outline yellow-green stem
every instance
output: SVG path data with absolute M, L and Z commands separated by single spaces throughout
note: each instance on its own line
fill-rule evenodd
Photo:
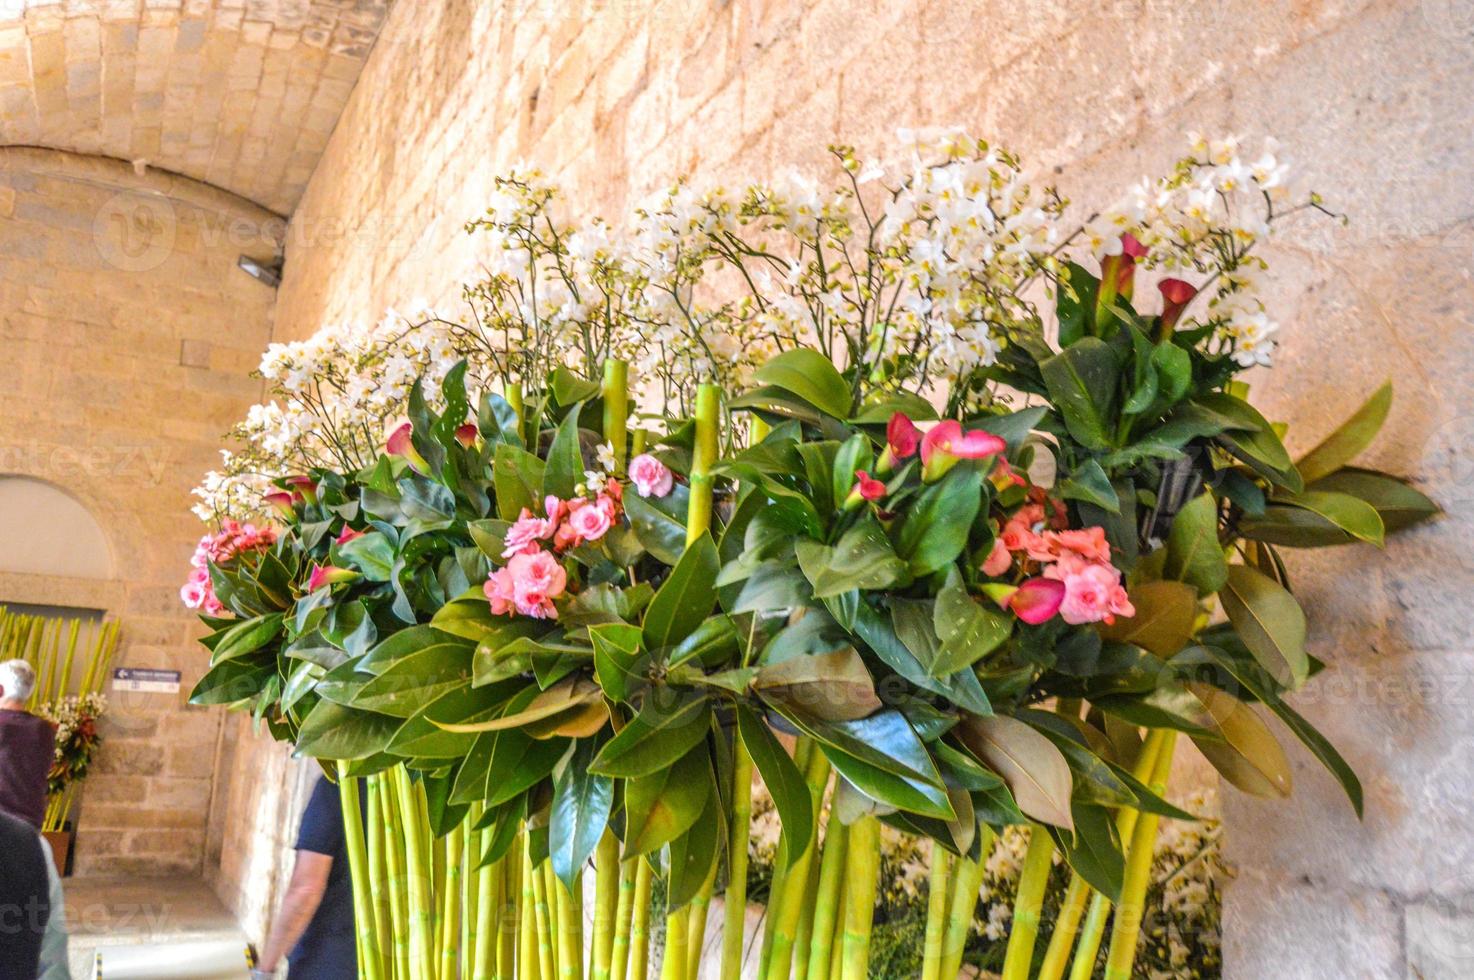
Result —
M 1052 863 L 1054 844 L 1048 832 L 1042 825 L 1034 824 L 1030 830 L 1030 836 L 1017 891 L 1005 961 L 1001 976 L 1003 980 L 1027 980 L 1031 975 L 1033 958 L 1040 921 L 1043 900 Z
M 613 445 L 616 472 L 623 472 L 625 468 L 627 444 L 628 404 L 628 364 L 624 361 L 611 359 L 604 362 L 602 390 L 603 414 L 603 429 L 605 440 Z
M 560 980 L 582 980 L 581 905 L 577 897 L 582 887 L 581 877 L 575 877 L 573 889 L 569 889 L 553 872 L 549 861 L 549 886 L 556 910 L 557 938 L 557 963 Z
M 508 860 L 505 856 L 493 866 L 480 868 L 476 873 L 477 901 L 475 920 L 475 940 L 473 956 L 473 980 L 489 980 L 496 973 L 496 958 L 501 930 L 497 922 L 503 891 L 506 886 L 504 872 Z M 479 845 L 468 854 L 472 865 L 479 861 L 490 839 L 490 829 L 475 833 Z
M 770 908 L 769 914 L 775 917 L 773 941 L 768 957 L 764 962 L 762 976 L 784 980 L 790 976 L 793 953 L 810 880 L 810 872 L 818 839 L 817 825 L 812 838 L 799 855 L 788 863 L 776 911 Z M 830 771 L 829 763 L 823 752 L 816 749 L 810 753 L 805 773 L 813 813 L 819 813 L 824 790 Z
M 621 863 L 615 929 L 613 940 L 610 969 L 611 980 L 625 980 L 630 961 L 630 934 L 634 905 L 636 866 L 639 859 L 626 859 Z
M 457 966 L 457 941 L 460 937 L 460 927 L 459 916 L 462 912 L 461 889 L 463 830 L 459 825 L 445 837 L 444 853 L 445 871 L 440 926 L 441 936 L 439 977 L 448 978 L 460 975 Z
M 594 930 L 591 975 L 594 980 L 606 980 L 610 977 L 615 933 L 615 923 L 621 888 L 619 859 L 620 855 L 619 843 L 612 831 L 605 829 L 596 850 Z
M 687 517 L 687 544 L 695 541 L 708 531 L 711 523 L 713 481 L 709 471 L 716 461 L 719 448 L 719 388 L 711 383 L 698 386 L 694 418 L 695 432 L 690 475 L 690 492 Z
M 404 838 L 397 792 L 391 770 L 379 776 L 384 819 L 383 849 L 389 896 L 389 922 L 392 945 L 393 976 L 398 980 L 406 980 L 410 977 L 409 920 Z
M 940 980 L 947 905 L 947 885 L 952 855 L 933 839 L 931 843 L 931 862 L 929 871 L 927 916 L 923 952 L 922 980 Z
M 649 933 L 649 919 L 651 911 L 652 870 L 648 860 L 643 856 L 636 859 L 635 887 L 630 935 L 630 961 L 626 980 L 646 980 L 648 972 L 650 938 Z
M 660 980 L 686 980 L 688 936 L 689 932 L 689 911 L 683 907 L 668 912 L 666 920 L 666 941 L 660 976 Z
M 1080 922 L 1090 896 L 1090 888 L 1078 874 L 1072 873 L 1069 882 L 1040 970 L 1037 980 L 1060 980 L 1068 963 Z
M 873 815 L 861 816 L 851 827 L 847 855 L 847 892 L 842 953 L 841 980 L 867 980 L 868 954 L 873 921 L 879 866 L 879 822 Z
M 844 874 L 846 863 L 849 829 L 832 812 L 826 826 L 820 863 L 818 889 L 814 903 L 814 916 L 807 950 L 800 950 L 807 959 L 805 972 L 809 980 L 827 980 L 831 966 L 836 925 L 842 917 L 841 910 Z
M 693 979 L 698 976 L 705 938 L 710 903 L 720 862 L 714 859 L 706 878 L 691 903 L 689 910 L 689 928 L 687 958 L 687 976 Z
M 539 874 L 532 866 L 528 841 L 524 835 L 520 848 L 519 863 L 521 867 L 521 903 L 518 911 L 519 919 L 519 935 L 517 949 L 519 967 L 517 980 L 537 980 L 540 973 L 540 963 L 536 922 L 536 880 Z
M 728 849 L 728 882 L 725 896 L 721 980 L 740 980 L 745 937 L 748 855 L 751 823 L 752 759 L 740 737 L 733 742 L 733 810 Z
M 1111 909 L 1110 899 L 1099 893 L 1094 893 L 1091 897 L 1069 974 L 1070 980 L 1089 980 L 1093 976 L 1100 946 Z M 1168 732 L 1164 730 L 1153 730 L 1143 742 L 1134 767 L 1134 773 L 1141 782 L 1150 783 Z M 1139 813 L 1136 809 L 1122 807 L 1117 813 L 1117 832 L 1124 846 L 1129 846 Z
M 548 885 L 551 874 L 550 862 L 545 859 L 542 864 L 533 870 L 534 910 L 537 938 L 539 973 L 545 980 L 553 980 L 557 975 L 553 932 L 555 928 L 553 898 Z
M 405 873 L 408 880 L 408 917 L 412 976 L 417 980 L 432 980 L 434 975 L 433 922 L 433 905 L 431 890 L 430 846 L 426 838 L 421 803 L 406 768 L 401 765 L 392 770 L 400 802 L 399 811 L 405 842 Z
M 981 825 L 978 830 L 978 842 L 979 858 L 975 861 L 965 857 L 959 859 L 954 870 L 952 891 L 948 902 L 947 923 L 943 938 L 943 958 L 941 976 L 947 978 L 955 977 L 960 969 L 986 867 L 986 862 L 994 844 L 995 834 L 991 827 Z
M 359 780 L 348 776 L 348 764 L 340 762 L 338 766 L 340 797 L 354 908 L 355 929 L 357 938 L 360 976 L 368 980 L 380 980 L 382 972 L 378 957 L 379 943 L 376 933 L 370 886 L 371 881 L 362 811 L 360 809 Z
M 1146 892 L 1150 883 L 1156 835 L 1160 819 L 1159 814 L 1144 812 L 1137 818 L 1131 838 L 1122 890 L 1122 899 L 1116 911 L 1105 971 L 1105 980 L 1130 980 L 1143 915 Z M 1177 732 L 1166 732 L 1156 760 L 1151 787 L 1158 794 L 1163 793 L 1170 773 Z

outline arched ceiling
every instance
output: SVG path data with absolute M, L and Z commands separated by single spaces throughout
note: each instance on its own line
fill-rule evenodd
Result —
M 311 176 L 393 0 L 0 0 L 0 145 L 33 145 L 139 161 L 223 188 L 281 214 L 291 213 Z

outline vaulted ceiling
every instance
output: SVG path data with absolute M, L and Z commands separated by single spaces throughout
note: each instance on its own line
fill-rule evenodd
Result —
M 283 215 L 292 212 L 310 178 L 393 0 L 0 0 L 0 145 L 33 145 L 139 161 L 223 188 Z

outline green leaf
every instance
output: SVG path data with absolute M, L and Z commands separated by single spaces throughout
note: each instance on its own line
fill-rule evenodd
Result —
M 542 506 L 545 465 L 541 459 L 519 448 L 506 443 L 496 445 L 493 461 L 493 480 L 499 518 L 515 522 L 523 508 L 538 514 Z
M 1217 501 L 1211 493 L 1205 493 L 1186 503 L 1174 518 L 1168 536 L 1164 572 L 1166 577 L 1193 585 L 1200 595 L 1209 595 L 1222 588 L 1227 579 L 1228 567 L 1218 536 L 1219 526 Z
M 1298 460 L 1295 465 L 1304 481 L 1308 484 L 1331 474 L 1348 464 L 1371 444 L 1384 423 L 1390 409 L 1393 397 L 1392 383 L 1388 381 L 1382 386 L 1348 419 L 1317 446 Z
M 642 777 L 669 766 L 703 740 L 711 725 L 711 707 L 704 697 L 680 694 L 669 688 L 657 688 L 649 693 L 639 714 L 599 751 L 590 766 L 592 771 L 608 776 L 624 778 Z
M 465 637 L 453 635 L 428 625 L 421 625 L 404 629 L 392 634 L 372 648 L 360 663 L 358 669 L 369 674 L 379 674 L 408 656 L 440 647 L 468 650 L 474 649 L 474 643 Z
M 807 717 L 836 722 L 865 718 L 881 708 L 882 704 L 876 696 L 870 675 L 858 653 L 852 647 L 828 653 L 796 656 L 762 667 L 752 685 L 754 691 L 774 705 Z
M 584 864 L 595 849 L 608 824 L 613 802 L 614 782 L 611 778 L 593 773 L 588 766 L 594 751 L 593 743 L 581 739 L 555 783 L 549 827 L 550 856 L 555 874 L 571 891 Z
M 1289 688 L 1298 688 L 1309 676 L 1309 659 L 1305 650 L 1306 624 L 1303 611 L 1292 595 L 1270 578 L 1246 566 L 1230 566 L 1227 584 L 1218 596 L 1225 612 L 1248 649 L 1278 683 Z
M 397 661 L 385 671 L 367 682 L 354 697 L 351 706 L 400 718 L 408 718 L 447 692 L 461 687 L 470 688 L 473 647 L 446 644 L 431 647 Z
M 590 627 L 589 632 L 593 647 L 596 677 L 605 696 L 618 703 L 626 703 L 630 693 L 631 682 L 639 680 L 633 669 L 641 648 L 642 633 L 639 627 L 621 623 Z
M 730 617 L 724 614 L 718 614 L 707 619 L 670 652 L 667 658 L 667 667 L 676 667 L 694 659 L 706 666 L 718 666 L 735 660 L 740 653 L 741 649 L 736 626 Z
M 230 705 L 256 694 L 261 690 L 269 678 L 277 674 L 276 664 L 261 664 L 235 660 L 230 660 L 211 667 L 194 687 L 190 695 L 189 703 L 199 705 Z
M 1375 508 L 1382 519 L 1387 533 L 1399 531 L 1439 514 L 1439 507 L 1426 496 L 1401 480 L 1376 471 L 1346 468 L 1318 480 L 1307 489 L 1343 493 L 1364 500 Z
M 1064 349 L 1076 343 L 1093 331 L 1096 302 L 1100 280 L 1076 263 L 1068 262 L 1068 282 L 1057 286 L 1056 301 L 1059 346 Z
M 469 723 L 436 723 L 447 731 L 458 732 L 484 732 L 523 728 L 552 719 L 569 717 L 598 700 L 601 691 L 596 685 L 583 678 L 571 677 L 535 695 L 525 708 L 488 720 Z
M 346 707 L 327 700 L 321 700 L 304 719 L 299 731 L 295 750 L 302 755 L 318 759 L 349 760 L 364 759 L 384 751 L 402 720 L 385 715 Z
M 729 411 L 750 410 L 766 416 L 776 416 L 785 420 L 796 420 L 818 425 L 823 417 L 822 413 L 805 399 L 795 395 L 783 387 L 769 384 L 753 388 L 727 402 Z
M 336 550 L 348 566 L 362 573 L 365 579 L 372 582 L 389 582 L 395 559 L 395 551 L 393 543 L 382 532 L 374 531 L 352 539 L 345 543 L 336 545 Z
M 849 417 L 853 396 L 850 386 L 827 357 L 812 349 L 800 348 L 783 352 L 768 361 L 754 375 L 756 381 L 791 392 L 821 411 L 838 419 Z
M 936 658 L 927 668 L 932 676 L 945 676 L 969 667 L 1001 645 L 1012 634 L 1013 619 L 977 602 L 968 593 L 960 577 L 954 570 L 937 596 L 933 625 L 940 644 Z
M 1349 494 L 1323 490 L 1307 490 L 1301 493 L 1280 495 L 1273 498 L 1273 504 L 1283 504 L 1311 512 L 1348 536 L 1381 547 L 1384 543 L 1385 529 L 1381 518 L 1373 505 Z M 1272 543 L 1288 543 L 1270 538 L 1261 538 Z
M 1039 363 L 1040 370 L 1053 402 L 1063 418 L 1071 436 L 1088 450 L 1097 451 L 1112 448 L 1111 422 L 1114 417 L 1119 368 L 1116 356 L 1106 342 L 1094 337 L 1085 337 L 1069 345 L 1060 353 Z
M 657 771 L 647 776 L 629 780 L 625 785 L 625 857 L 631 857 L 650 853 L 671 842 L 692 826 L 700 817 L 711 789 L 712 776 L 707 751 L 703 746 L 697 746 L 669 767 Z
M 883 589 L 896 583 L 906 572 L 906 564 L 896 555 L 885 532 L 873 518 L 867 517 L 846 531 L 833 548 L 809 539 L 797 541 L 795 548 L 800 567 L 813 587 L 813 599 L 829 598 L 856 589 Z
M 1112 484 L 1098 461 L 1089 458 L 1069 476 L 1060 483 L 1059 494 L 1065 498 L 1086 501 L 1112 513 L 1120 513 L 1120 503 Z
M 669 849 L 669 868 L 667 890 L 667 911 L 682 909 L 693 900 L 707 882 L 716 863 L 726 836 L 726 823 L 720 805 L 720 798 L 714 781 L 707 780 L 708 792 L 699 817 L 686 832 L 671 842 Z
M 1049 831 L 1072 869 L 1093 888 L 1114 902 L 1120 901 L 1125 869 L 1125 863 L 1120 837 L 1116 829 L 1114 816 L 1104 807 L 1076 802 L 1071 805 L 1073 833 L 1067 833 L 1050 826 Z
M 689 488 L 683 484 L 674 487 L 673 491 L 664 498 L 644 498 L 633 492 L 627 493 L 624 499 L 624 506 L 638 540 L 647 551 L 664 564 L 673 565 L 678 562 L 685 548 L 686 534 L 686 514 L 689 503 Z
M 832 499 L 837 507 L 843 503 L 856 483 L 856 471 L 871 471 L 874 460 L 873 451 L 869 440 L 864 434 L 856 434 L 841 444 L 835 455 L 832 467 L 832 480 L 831 489 Z
M 1224 392 L 1215 392 L 1197 396 L 1194 404 L 1200 410 L 1224 422 L 1226 428 L 1217 438 L 1232 454 L 1277 485 L 1292 491 L 1303 490 L 1303 481 L 1274 429 L 1257 410 L 1243 400 Z
M 559 365 L 551 374 L 551 388 L 553 396 L 558 406 L 563 407 L 571 406 L 578 402 L 587 401 L 597 397 L 600 392 L 600 386 L 597 382 L 580 377 L 565 366 Z
M 687 547 L 660 587 L 646 612 L 643 629 L 644 646 L 651 651 L 660 651 L 675 646 L 696 630 L 712 612 L 716 601 L 715 579 L 720 566 L 715 545 L 708 534 L 704 534 Z
M 558 426 L 548 451 L 543 481 L 543 492 L 564 499 L 574 497 L 576 485 L 582 480 L 584 469 L 579 433 L 579 420 L 581 405 L 574 404 Z
M 461 722 L 481 720 L 502 713 L 509 699 L 521 689 L 522 681 L 508 680 L 500 684 L 481 688 L 461 687 L 450 690 L 423 708 L 399 727 L 386 750 L 400 757 L 435 759 L 462 759 L 469 753 L 478 735 L 448 732 L 439 727 L 436 722 Z
M 1228 782 L 1243 792 L 1264 798 L 1286 798 L 1291 794 L 1292 780 L 1289 764 L 1281 746 L 1253 709 L 1226 692 L 1203 683 L 1188 683 L 1188 687 L 1203 704 L 1215 722 L 1215 739 L 1193 739 L 1199 750 Z
M 812 589 L 802 572 L 789 561 L 769 561 L 760 563 L 743 584 L 740 592 L 730 608 L 732 615 L 747 612 L 772 612 L 797 608 L 806 604 L 809 600 Z
M 1050 740 L 1024 723 L 1009 716 L 966 717 L 956 730 L 967 748 L 1004 779 L 1022 812 L 1041 822 L 1067 828 L 1074 826 L 1071 812 L 1072 776 L 1065 758 Z
M 283 617 L 282 613 L 272 613 L 244 620 L 224 631 L 215 644 L 211 660 L 212 666 L 243 657 L 260 649 L 281 634 Z
M 968 533 L 981 507 L 981 474 L 972 466 L 958 465 L 938 482 L 925 487 L 910 504 L 891 534 L 897 555 L 906 560 L 909 572 L 918 578 L 931 574 L 956 559 L 966 546 Z
M 1190 642 L 1198 613 L 1197 589 L 1185 583 L 1167 580 L 1150 580 L 1137 583 L 1130 588 L 1129 597 L 1136 611 L 1131 618 L 1118 618 L 1114 624 L 1097 626 L 1098 631 L 1104 639 L 1141 647 L 1165 658 L 1177 653 Z
M 736 709 L 739 734 L 774 802 L 781 822 L 783 843 L 778 852 L 786 856 L 786 866 L 791 866 L 794 860 L 806 849 L 814 834 L 815 824 L 811 795 L 801 772 L 765 723 L 747 707 L 739 704 Z

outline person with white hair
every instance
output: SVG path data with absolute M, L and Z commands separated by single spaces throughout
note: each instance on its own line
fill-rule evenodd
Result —
M 31 824 L 38 831 L 42 828 L 47 802 L 48 776 L 53 763 L 55 748 L 55 730 L 49 722 L 29 712 L 27 702 L 34 688 L 36 679 L 34 669 L 25 660 L 11 660 L 0 664 L 0 811 Z

